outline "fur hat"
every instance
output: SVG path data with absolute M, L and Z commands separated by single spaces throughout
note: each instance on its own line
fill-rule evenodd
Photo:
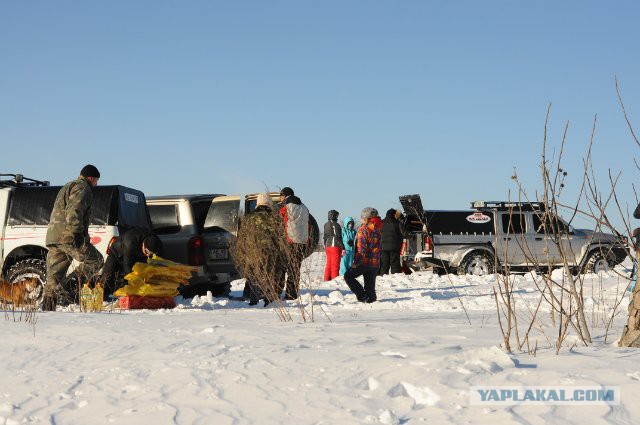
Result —
M 363 209 L 361 214 L 361 218 L 366 219 L 368 219 L 379 216 L 378 215 L 378 211 L 374 208 L 370 207 L 367 207 Z
M 270 208 L 274 207 L 273 206 L 273 201 L 270 196 L 266 193 L 259 193 L 257 197 L 256 206 L 256 207 L 261 206 L 266 206 Z
M 294 194 L 294 192 L 292 188 L 288 187 L 285 187 L 281 189 L 280 194 L 286 196 L 284 197 L 293 196 Z
M 80 173 L 80 176 L 87 177 L 91 177 L 100 178 L 100 173 L 96 167 L 94 165 L 88 164 L 83 167 Z

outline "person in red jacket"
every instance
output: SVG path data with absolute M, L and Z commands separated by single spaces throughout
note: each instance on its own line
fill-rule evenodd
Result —
M 289 187 L 285 187 L 280 191 L 281 206 L 279 212 L 284 221 L 285 233 L 289 248 L 288 257 L 286 285 L 286 294 L 285 298 L 289 300 L 297 299 L 300 285 L 300 271 L 309 240 L 309 211 L 299 198 L 294 195 L 294 191 Z
M 380 230 L 382 226 L 382 222 L 376 209 L 368 207 L 362 210 L 361 217 L 362 223 L 356 235 L 356 244 L 354 260 L 352 266 L 344 275 L 345 282 L 360 302 L 372 303 L 377 300 L 375 285 L 376 278 L 380 264 L 381 248 L 381 235 Z M 360 276 L 364 276 L 364 287 L 355 279 Z

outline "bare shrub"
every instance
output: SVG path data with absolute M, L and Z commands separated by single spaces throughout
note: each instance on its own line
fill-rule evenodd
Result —
M 292 255 L 284 234 L 284 226 L 280 217 L 274 210 L 269 212 L 255 212 L 243 219 L 237 236 L 230 246 L 230 252 L 238 269 L 247 281 L 253 293 L 252 299 L 264 299 L 269 303 L 273 303 L 275 311 L 281 321 L 291 321 L 292 318 L 285 305 L 280 299 L 280 295 L 283 289 L 286 266 Z
M 588 260 L 596 257 L 609 264 L 614 262 L 609 260 L 620 255 L 620 250 L 624 250 L 627 255 L 633 255 L 627 244 L 627 236 L 630 232 L 629 227 L 624 220 L 626 232 L 617 230 L 609 218 L 608 211 L 614 206 L 622 213 L 616 192 L 619 174 L 615 178 L 609 169 L 609 186 L 603 194 L 599 188 L 592 163 L 592 148 L 594 140 L 597 118 L 595 117 L 586 155 L 583 159 L 584 170 L 578 198 L 573 204 L 563 201 L 567 173 L 562 166 L 568 129 L 567 122 L 559 147 L 559 153 L 550 158 L 547 153 L 548 148 L 547 129 L 550 112 L 550 106 L 545 121 L 543 147 L 541 158 L 542 189 L 530 197 L 515 172 L 512 178 L 516 183 L 518 191 L 517 208 L 527 205 L 537 205 L 536 217 L 542 228 L 536 230 L 546 242 L 546 260 L 535 254 L 525 238 L 513 238 L 524 253 L 541 298 L 535 311 L 530 311 L 532 319 L 529 329 L 534 325 L 546 336 L 545 328 L 556 328 L 555 348 L 557 353 L 565 343 L 569 335 L 574 334 L 585 346 L 592 343 L 590 327 L 604 326 L 605 330 L 605 343 L 626 291 L 617 291 L 612 302 L 608 306 L 605 300 L 601 277 L 599 285 L 592 280 L 589 288 L 585 283 L 585 273 L 592 266 Z M 583 253 L 575 252 L 571 240 L 570 225 L 577 215 L 594 223 L 593 235 L 601 235 L 606 232 L 615 236 L 610 243 L 597 245 L 595 250 L 589 252 L 589 257 L 579 262 Z M 585 304 L 585 290 L 589 291 L 593 304 L 591 311 L 591 324 L 587 319 Z M 515 309 L 515 304 L 510 304 L 509 285 L 504 285 L 506 294 L 503 298 L 502 309 Z M 539 315 L 540 301 L 550 309 L 549 321 L 545 323 Z M 571 211 L 571 218 L 565 223 L 560 218 L 560 209 Z M 616 271 L 623 287 L 628 286 L 629 277 Z M 549 258 L 551 249 L 561 261 Z M 506 340 L 510 336 L 507 329 L 502 335 Z M 553 268 L 562 270 L 552 274 Z M 527 341 L 529 330 L 524 337 Z

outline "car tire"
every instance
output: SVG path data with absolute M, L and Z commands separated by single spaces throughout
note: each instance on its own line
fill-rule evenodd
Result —
M 46 261 L 42 259 L 26 259 L 18 262 L 11 267 L 10 268 L 7 273 L 7 280 L 10 282 L 17 283 L 29 278 L 37 278 L 40 283 L 37 288 L 33 290 L 29 296 L 36 306 L 38 306 L 42 303 L 42 299 L 44 292 L 44 285 L 46 285 Z
M 582 270 L 583 273 L 596 273 L 609 271 L 615 266 L 615 261 L 612 254 L 600 250 L 596 250 L 589 254 L 589 256 Z
M 229 297 L 231 290 L 231 282 L 223 284 L 214 286 L 212 291 L 211 291 L 213 296 L 216 297 Z
M 495 270 L 495 259 L 491 254 L 485 251 L 477 250 L 478 251 L 473 251 L 466 255 L 460 264 L 457 270 L 459 275 L 470 275 L 481 276 L 494 274 Z

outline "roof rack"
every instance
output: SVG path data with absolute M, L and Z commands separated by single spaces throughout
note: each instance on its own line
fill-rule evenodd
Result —
M 25 177 L 21 174 L 0 174 L 0 187 L 36 187 L 49 186 L 51 182 L 37 180 Z M 10 177 L 10 179 L 5 179 L 6 177 Z
M 546 204 L 542 202 L 523 202 L 501 201 L 471 201 L 471 207 L 475 209 L 488 209 L 509 210 L 546 211 L 548 208 Z

